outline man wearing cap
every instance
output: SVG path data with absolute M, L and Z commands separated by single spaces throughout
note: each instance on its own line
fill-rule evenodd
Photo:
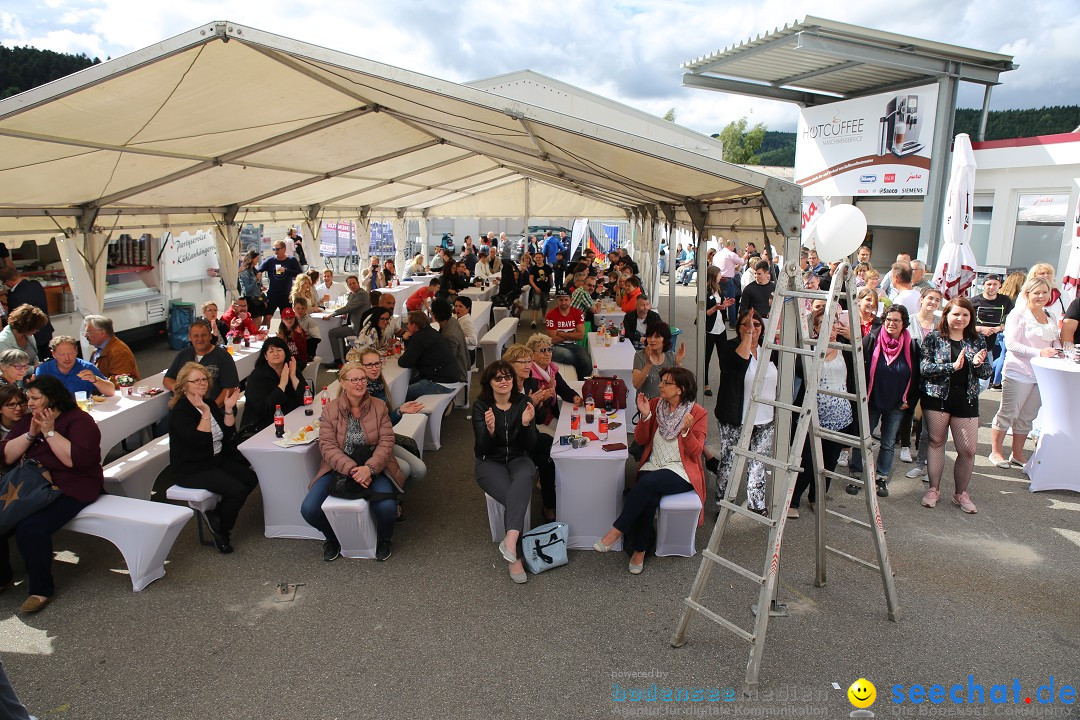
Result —
M 1003 332 L 1005 319 L 1013 309 L 1013 301 L 1006 296 L 998 294 L 1003 280 L 999 274 L 989 274 L 984 280 L 982 293 L 970 299 L 975 309 L 975 318 L 976 332 L 984 337 L 988 355 L 991 360 L 997 360 L 1002 351 L 998 343 L 998 334 Z
M 556 293 L 557 307 L 548 312 L 545 318 L 546 331 L 553 343 L 553 358 L 556 362 L 573 364 L 579 378 L 588 377 L 592 371 L 592 364 L 587 350 L 576 343 L 584 338 L 584 317 L 580 310 L 571 306 L 571 298 L 564 290 Z

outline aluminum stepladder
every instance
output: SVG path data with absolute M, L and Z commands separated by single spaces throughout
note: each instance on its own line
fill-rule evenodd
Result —
M 757 687 L 769 618 L 777 586 L 787 507 L 791 502 L 806 440 L 810 441 L 815 473 L 815 491 L 818 504 L 815 585 L 825 584 L 827 551 L 879 572 L 883 583 L 890 620 L 898 620 L 900 612 L 875 490 L 875 460 L 871 445 L 861 332 L 854 295 L 854 279 L 847 262 L 838 265 L 829 291 L 800 289 L 793 264 L 787 267 L 774 294 L 749 403 L 740 434 L 732 471 L 718 517 L 679 622 L 670 642 L 674 648 L 684 645 L 693 613 L 699 613 L 752 645 L 745 675 L 744 694 L 749 695 Z M 754 625 L 751 632 L 704 606 L 701 601 L 714 565 L 719 565 L 759 585 Z M 719 548 L 733 514 L 739 514 L 770 529 L 761 574 L 720 556 Z M 755 416 L 758 404 L 773 406 L 775 415 L 788 412 L 795 425 L 786 454 L 777 451 L 775 458 L 749 451 L 753 425 L 745 419 Z M 775 351 L 803 361 L 804 396 L 801 406 L 762 397 L 770 352 Z M 750 459 L 758 460 L 773 471 L 773 482 L 779 490 L 772 495 L 778 499 L 767 518 L 733 503 Z M 825 544 L 827 515 L 872 532 L 878 563 L 864 560 Z M 818 392 L 855 401 L 858 435 L 850 435 L 819 428 L 817 409 Z M 855 393 L 819 390 L 818 383 L 829 346 L 851 353 L 848 360 L 854 363 Z M 862 487 L 868 522 L 826 508 L 825 477 Z M 861 450 L 864 463 L 861 479 L 823 470 L 821 439 L 831 440 Z M 844 292 L 851 317 L 851 343 L 829 343 L 830 329 L 838 311 L 840 292 Z M 819 338 L 811 339 L 801 304 L 802 299 L 826 301 Z M 797 313 L 797 322 L 785 324 L 785 336 L 775 343 L 774 339 L 784 310 Z M 779 383 L 793 383 L 793 372 L 779 372 Z M 788 438 L 776 437 L 776 447 L 780 450 Z

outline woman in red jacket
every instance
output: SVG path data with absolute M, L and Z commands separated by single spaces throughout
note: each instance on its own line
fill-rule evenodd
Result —
M 704 470 L 702 458 L 707 430 L 707 411 L 695 401 L 697 386 L 693 373 L 686 368 L 672 367 L 661 372 L 659 397 L 651 400 L 640 394 L 636 397 L 641 419 L 635 429 L 634 439 L 644 447 L 637 483 L 626 499 L 623 510 L 610 530 L 593 545 L 598 552 L 609 552 L 621 536 L 626 534 L 633 553 L 628 567 L 631 574 L 641 574 L 647 548 L 654 542 L 653 519 L 662 497 L 666 495 L 695 491 L 704 505 Z M 699 527 L 703 522 L 703 513 L 699 518 Z

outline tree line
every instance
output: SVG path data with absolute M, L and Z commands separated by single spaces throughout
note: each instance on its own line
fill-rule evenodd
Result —
M 83 54 L 71 54 L 26 47 L 8 47 L 0 46 L 0 99 L 12 96 L 50 82 L 101 62 L 97 57 L 92 59 Z

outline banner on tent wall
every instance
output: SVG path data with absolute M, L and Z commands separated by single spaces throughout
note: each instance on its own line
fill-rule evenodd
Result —
M 209 275 L 208 270 L 220 268 L 213 231 L 208 229 L 190 233 L 186 231 L 178 235 L 168 234 L 161 261 L 162 265 L 168 268 L 168 278 L 172 281 L 205 280 Z
M 937 85 L 926 85 L 898 92 L 884 93 L 800 110 L 795 163 L 795 181 L 810 195 L 883 196 L 926 195 L 938 92 Z
M 571 250 L 570 255 L 573 257 L 586 235 L 588 227 L 588 220 L 584 218 L 577 218 L 573 224 L 571 238 Z
M 324 220 L 320 236 L 320 255 L 326 257 L 341 257 L 355 254 L 356 240 L 355 224 L 351 221 L 332 222 Z

